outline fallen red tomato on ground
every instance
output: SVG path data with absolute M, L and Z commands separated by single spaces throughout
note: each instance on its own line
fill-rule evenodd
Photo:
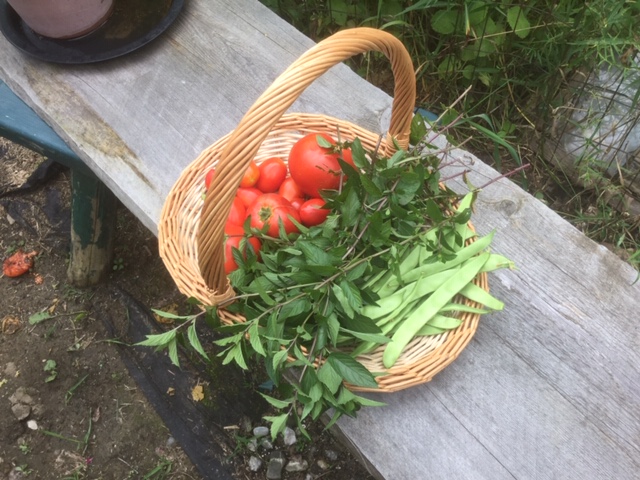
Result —
M 283 159 L 279 157 L 273 157 L 266 160 L 259 165 L 260 174 L 255 187 L 264 193 L 270 193 L 277 192 L 287 175 L 287 166 Z
M 227 275 L 238 268 L 238 266 L 233 256 L 233 248 L 240 249 L 243 237 L 247 237 L 248 244 L 251 245 L 255 253 L 259 256 L 259 252 L 261 247 L 261 243 L 259 239 L 253 236 L 247 236 L 242 226 L 227 223 L 225 226 L 225 260 L 224 264 L 225 268 L 225 272 Z M 246 252 L 242 251 L 244 259 L 246 257 Z
M 279 224 L 281 221 L 287 234 L 299 231 L 297 226 L 292 222 L 290 216 L 300 223 L 300 217 L 298 211 L 292 206 L 290 202 L 280 195 L 272 193 L 267 193 L 258 197 L 252 206 L 247 210 L 247 216 L 251 218 L 250 223 L 251 227 L 261 230 L 266 227 L 266 234 L 272 237 L 279 238 Z
M 330 212 L 330 209 L 323 208 L 325 205 L 325 200 L 318 198 L 314 198 L 309 200 L 308 200 L 301 205 L 299 210 L 301 222 L 304 225 L 309 227 L 321 224 L 325 221 Z
M 12 255 L 3 262 L 3 275 L 9 277 L 18 277 L 28 272 L 33 267 L 34 259 L 38 252 L 34 251 L 27 253 L 20 249 Z

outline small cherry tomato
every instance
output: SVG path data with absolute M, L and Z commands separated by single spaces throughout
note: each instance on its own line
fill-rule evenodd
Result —
M 208 190 L 215 176 L 215 169 L 210 169 L 207 173 L 205 177 L 205 186 L 207 190 Z
M 340 157 L 343 161 L 347 163 L 353 167 L 356 168 L 352 157 L 352 152 L 350 148 L 343 148 L 340 153 Z
M 297 222 L 300 222 L 300 217 L 298 211 L 293 207 L 289 201 L 277 194 L 270 193 L 261 195 L 248 210 L 247 216 L 251 217 L 250 223 L 251 227 L 261 230 L 266 227 L 266 234 L 272 237 L 279 238 L 279 225 L 281 221 L 287 234 L 299 231 L 297 227 L 291 220 L 290 217 L 294 218 Z
M 302 224 L 309 227 L 321 224 L 325 221 L 331 210 L 323 208 L 325 205 L 325 200 L 318 198 L 313 198 L 308 200 L 302 204 L 299 211 Z
M 290 176 L 285 178 L 278 191 L 278 194 L 290 201 L 294 198 L 299 197 L 303 197 L 304 193 L 293 179 Z
M 236 197 L 240 199 L 245 207 L 245 208 L 249 208 L 258 197 L 264 193 L 253 187 L 248 188 L 239 188 L 236 192 Z
M 260 175 L 255 186 L 264 193 L 272 193 L 277 192 L 287 175 L 287 166 L 283 159 L 278 157 L 273 157 L 266 160 L 259 165 Z
M 295 209 L 299 211 L 301 209 L 300 208 L 305 201 L 305 199 L 301 197 L 295 197 L 291 199 L 290 202 Z
M 257 164 L 252 160 L 249 165 L 240 183 L 240 187 L 247 188 L 255 186 L 260 176 L 260 170 Z
M 240 249 L 240 244 L 243 237 L 247 237 L 249 243 L 252 247 L 255 253 L 259 256 L 259 252 L 261 247 L 261 243 L 259 239 L 253 236 L 247 236 L 242 226 L 227 223 L 225 226 L 225 260 L 224 264 L 225 268 L 225 272 L 227 275 L 238 268 L 238 266 L 233 256 L 233 248 Z M 246 252 L 242 251 L 244 258 L 246 258 Z
M 241 226 L 246 218 L 246 208 L 240 198 L 235 197 L 232 204 L 227 221 L 230 223 Z

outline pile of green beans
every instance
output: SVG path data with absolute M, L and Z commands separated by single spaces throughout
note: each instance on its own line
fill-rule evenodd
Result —
M 466 224 L 459 227 L 457 233 L 467 240 L 474 239 L 455 252 L 454 256 L 445 260 L 432 261 L 433 252 L 428 249 L 429 241 L 419 242 L 405 253 L 398 272 L 387 272 L 369 280 L 368 286 L 381 297 L 374 305 L 364 306 L 360 313 L 375 322 L 384 334 L 391 339 L 383 352 L 383 365 L 391 369 L 405 348 L 416 336 L 440 334 L 460 326 L 461 320 L 456 315 L 462 312 L 481 314 L 503 309 L 504 304 L 473 282 L 479 274 L 503 268 L 514 268 L 513 262 L 501 255 L 489 253 L 487 250 L 494 236 L 494 232 L 482 237 L 477 237 L 472 229 Z M 379 345 L 372 342 L 364 342 L 355 349 L 354 354 L 367 353 Z M 459 295 L 485 307 L 477 308 L 455 301 L 455 297 Z M 462 210 L 471 199 L 465 197 L 458 208 Z M 428 231 L 427 236 L 434 234 Z

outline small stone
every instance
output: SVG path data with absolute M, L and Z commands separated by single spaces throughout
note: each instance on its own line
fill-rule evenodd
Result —
M 33 403 L 33 399 L 27 392 L 24 387 L 20 387 L 8 398 L 12 404 L 16 404 L 20 403 L 29 405 Z
M 264 426 L 258 426 L 253 429 L 253 435 L 258 438 L 267 436 L 269 433 L 269 428 Z
M 169 447 L 173 447 L 176 443 L 176 441 L 174 437 L 173 436 L 169 436 L 168 440 L 167 438 L 166 446 Z
M 325 460 L 321 459 L 318 459 L 316 463 L 321 470 L 326 470 L 331 467 L 330 466 Z
M 296 455 L 286 464 L 285 470 L 289 472 L 301 472 L 307 470 L 309 466 L 307 461 Z
M 324 453 L 327 460 L 334 462 L 338 460 L 338 453 L 333 450 L 327 449 Z
M 38 425 L 36 421 L 34 420 L 29 420 L 27 423 L 27 427 L 32 430 L 38 430 Z
M 20 480 L 26 478 L 26 476 L 20 466 L 15 466 L 9 473 L 7 480 Z
M 29 405 L 21 404 L 22 403 L 17 403 L 13 405 L 12 405 L 11 409 L 15 417 L 20 421 L 25 419 L 30 416 L 31 410 L 31 409 Z
M 261 459 L 255 456 L 251 456 L 249 459 L 248 464 L 250 471 L 255 472 L 257 472 L 261 467 L 263 463 Z
M 283 434 L 284 439 L 284 443 L 286 446 L 290 446 L 295 444 L 297 440 L 294 430 L 289 427 L 285 427 Z
M 5 367 L 4 372 L 5 375 L 11 377 L 15 377 L 18 370 L 16 364 L 13 362 L 8 362 Z
M 247 444 L 247 448 L 252 452 L 256 452 L 258 446 L 256 438 L 253 438 L 249 440 Z
M 33 415 L 37 417 L 41 417 L 44 413 L 46 409 L 44 405 L 42 404 L 37 404 L 32 406 L 31 410 L 32 414 Z
M 263 449 L 267 450 L 271 450 L 273 449 L 273 445 L 270 440 L 266 438 L 262 438 L 260 445 Z
M 267 468 L 267 474 L 266 478 L 269 480 L 280 480 L 282 477 L 282 470 L 284 466 L 285 462 L 285 458 L 283 453 L 279 451 L 275 451 L 271 453 L 271 454 Z

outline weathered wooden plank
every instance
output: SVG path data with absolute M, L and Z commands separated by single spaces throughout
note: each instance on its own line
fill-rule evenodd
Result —
M 346 437 L 359 439 L 358 446 L 385 479 L 416 478 L 417 471 L 429 478 L 626 478 L 636 478 L 640 467 L 640 391 L 639 354 L 640 283 L 632 285 L 638 273 L 603 247 L 594 243 L 543 204 L 507 180 L 501 180 L 485 188 L 479 196 L 474 222 L 481 234 L 497 229 L 493 249 L 512 258 L 518 266 L 518 271 L 500 271 L 490 276 L 491 291 L 506 302 L 505 311 L 486 316 L 470 345 L 452 365 L 428 384 L 395 394 L 373 396 L 389 403 L 383 410 L 363 410 L 356 420 L 347 419 L 339 423 Z M 466 168 L 470 170 L 469 178 L 474 185 L 481 186 L 499 174 L 465 152 L 452 153 L 461 163 L 448 169 L 446 176 Z M 451 183 L 458 191 L 465 191 L 461 183 Z
M 164 199 L 182 169 L 204 148 L 233 129 L 253 102 L 282 71 L 312 44 L 310 40 L 281 20 L 255 0 L 186 1 L 185 10 L 164 35 L 146 47 L 127 56 L 99 64 L 75 66 L 49 64 L 26 57 L 0 37 L 0 74 L 7 84 L 43 117 L 132 211 L 154 232 Z M 313 85 L 293 107 L 294 111 L 319 112 L 350 120 L 372 129 L 379 129 L 380 119 L 388 117 L 389 102 L 387 97 L 367 83 L 352 84 L 353 76 L 347 67 L 339 66 Z

